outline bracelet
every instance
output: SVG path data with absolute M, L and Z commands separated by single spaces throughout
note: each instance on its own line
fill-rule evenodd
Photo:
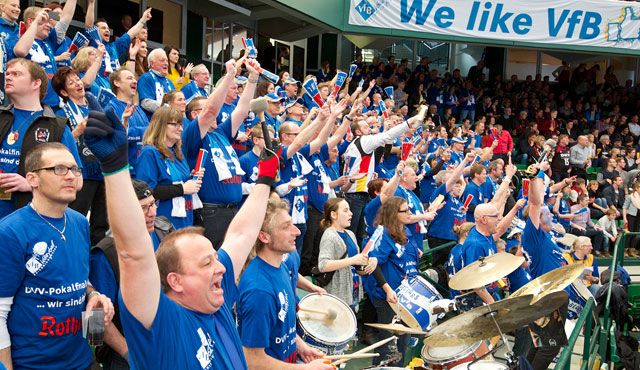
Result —
M 135 57 L 134 59 L 130 58 L 127 60 L 134 62 L 135 62 Z

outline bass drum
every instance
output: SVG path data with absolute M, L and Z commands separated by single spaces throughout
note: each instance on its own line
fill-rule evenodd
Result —
M 480 341 L 471 345 L 466 345 L 442 347 L 432 347 L 425 345 L 422 349 L 421 356 L 430 369 L 435 370 L 450 370 L 461 364 L 466 364 L 480 358 L 489 352 L 489 348 L 486 341 Z
M 337 297 L 329 294 L 321 294 L 314 293 L 306 295 L 300 301 L 298 306 L 313 309 L 330 309 L 336 312 L 337 315 L 335 319 L 330 321 L 319 319 L 318 314 L 309 312 L 298 312 L 298 332 L 303 340 L 308 344 L 330 355 L 335 354 L 340 354 L 347 350 L 349 342 L 355 337 L 357 330 L 357 320 L 355 315 L 349 306 L 343 301 Z

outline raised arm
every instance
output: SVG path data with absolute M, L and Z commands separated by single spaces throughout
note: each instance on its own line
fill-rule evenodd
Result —
M 500 220 L 493 235 L 494 240 L 498 240 L 510 226 L 513 219 L 519 210 L 524 207 L 526 201 L 523 199 L 519 199 L 514 206 L 507 214 L 507 215 Z
M 95 0 L 87 0 L 87 5 L 85 19 L 85 28 L 88 29 L 92 27 L 93 27 L 95 19 Z
M 270 193 L 270 187 L 273 183 L 278 169 L 278 160 L 275 155 L 271 155 L 268 159 L 259 161 L 258 166 L 258 178 L 252 191 L 243 205 L 230 224 L 221 248 L 225 250 L 231 258 L 234 268 L 235 279 L 238 280 L 244 264 L 255 243 L 265 217 L 267 203 Z
M 87 126 L 84 133 L 86 142 L 90 149 L 100 161 L 105 181 L 108 216 L 118 255 L 120 274 L 120 290 L 127 309 L 147 329 L 151 327 L 157 311 L 160 294 L 160 277 L 151 239 L 146 227 L 144 216 L 133 188 L 128 167 L 126 131 L 111 108 L 106 113 L 91 111 L 89 115 Z
M 343 119 L 342 122 L 334 132 L 328 140 L 327 143 L 329 149 L 332 149 L 338 145 L 346 134 L 350 125 L 351 121 L 347 119 Z
M 336 119 L 346 108 L 348 102 L 346 98 L 340 101 L 340 102 L 332 104 L 330 107 L 330 113 L 326 119 L 324 125 L 320 131 L 319 135 L 310 143 L 310 153 L 315 153 L 319 151 L 323 144 L 328 143 L 329 137 L 334 126 Z
M 516 167 L 510 163 L 505 168 L 505 176 L 501 184 L 497 190 L 491 202 L 496 208 L 499 214 L 503 214 L 505 205 L 508 198 L 510 194 L 509 190 L 512 177 L 517 171 Z
M 26 31 L 18 40 L 14 47 L 14 54 L 18 57 L 26 57 L 29 53 L 35 39 L 38 26 L 40 24 L 42 25 L 49 22 L 47 11 L 43 9 L 38 13 L 29 26 Z
M 447 193 L 451 191 L 456 182 L 460 179 L 468 163 L 470 163 L 474 160 L 475 156 L 473 153 L 467 153 L 463 160 L 461 162 L 453 171 L 446 180 L 446 184 L 445 188 Z
M 529 218 L 536 229 L 540 228 L 540 224 L 541 208 L 544 203 L 544 199 L 545 187 L 543 178 L 537 176 L 531 179 L 529 189 L 529 197 L 528 201 L 529 205 Z M 541 171 L 548 169 L 549 165 L 548 162 L 544 162 L 539 165 Z
M 73 18 L 77 2 L 77 0 L 67 0 L 64 5 L 61 16 L 59 22 L 66 24 L 67 29 L 69 25 Z M 66 29 L 65 32 L 66 34 Z
M 245 66 L 249 72 L 249 77 L 237 105 L 231 114 L 232 130 L 232 136 L 235 137 L 240 126 L 246 118 L 248 114 L 250 106 L 250 101 L 254 96 L 259 74 L 256 70 L 260 67 L 257 61 L 250 59 L 245 59 Z
M 131 39 L 135 38 L 139 32 L 143 29 L 145 25 L 152 17 L 151 13 L 152 9 L 153 8 L 148 8 L 143 12 L 142 16 L 135 25 L 130 28 L 127 32 Z
M 235 60 L 231 59 L 225 63 L 226 72 L 218 86 L 208 98 L 203 109 L 198 116 L 198 123 L 200 130 L 201 138 L 204 138 L 210 128 L 212 123 L 215 122 L 217 116 L 223 103 L 228 90 L 231 85 L 234 81 L 236 68 L 235 65 Z
M 394 174 L 390 180 L 385 184 L 383 186 L 380 193 L 380 198 L 381 204 L 384 204 L 386 201 L 388 199 L 394 195 L 398 187 L 401 175 L 405 167 L 405 161 L 399 161 Z
M 302 147 L 311 141 L 317 130 L 325 121 L 325 120 L 320 112 L 316 117 L 311 124 L 301 131 L 294 140 L 287 148 L 287 157 L 292 158 L 294 154 L 298 152 Z
M 102 63 L 92 63 L 89 67 L 84 75 L 81 80 L 85 88 L 89 88 L 92 85 L 96 78 Z M 105 52 L 105 48 L 103 44 L 99 44 L 96 49 L 96 60 L 98 61 L 102 60 L 102 58 Z

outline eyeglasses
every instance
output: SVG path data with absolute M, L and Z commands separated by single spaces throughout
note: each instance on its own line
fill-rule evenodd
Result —
M 146 205 L 141 205 L 141 208 L 144 214 L 148 214 L 148 213 L 152 208 L 157 209 L 159 205 L 159 201 L 157 199 L 156 201 L 150 204 Z
M 81 168 L 77 167 L 79 166 L 74 166 L 70 167 L 62 165 L 57 165 L 55 166 L 41 168 L 33 170 L 32 172 L 43 171 L 43 170 L 48 171 L 53 171 L 55 175 L 62 176 L 63 176 L 67 175 L 70 170 L 75 176 L 80 176 L 82 173 Z
M 405 213 L 409 212 L 409 209 L 405 209 L 403 210 L 399 210 L 398 213 Z
M 168 125 L 172 125 L 178 127 L 183 127 L 183 122 L 167 122 Z

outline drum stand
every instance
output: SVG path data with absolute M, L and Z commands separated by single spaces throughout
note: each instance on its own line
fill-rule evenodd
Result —
M 500 335 L 503 344 L 507 350 L 506 354 L 507 364 L 509 370 L 519 370 L 519 363 L 518 359 L 513 352 L 504 333 L 503 333 L 495 319 L 495 312 L 490 312 L 486 314 L 486 315 L 491 317 Z M 481 360 L 489 355 L 492 355 L 503 346 L 497 346 L 485 354 L 469 363 L 467 367 L 468 369 L 474 363 Z

